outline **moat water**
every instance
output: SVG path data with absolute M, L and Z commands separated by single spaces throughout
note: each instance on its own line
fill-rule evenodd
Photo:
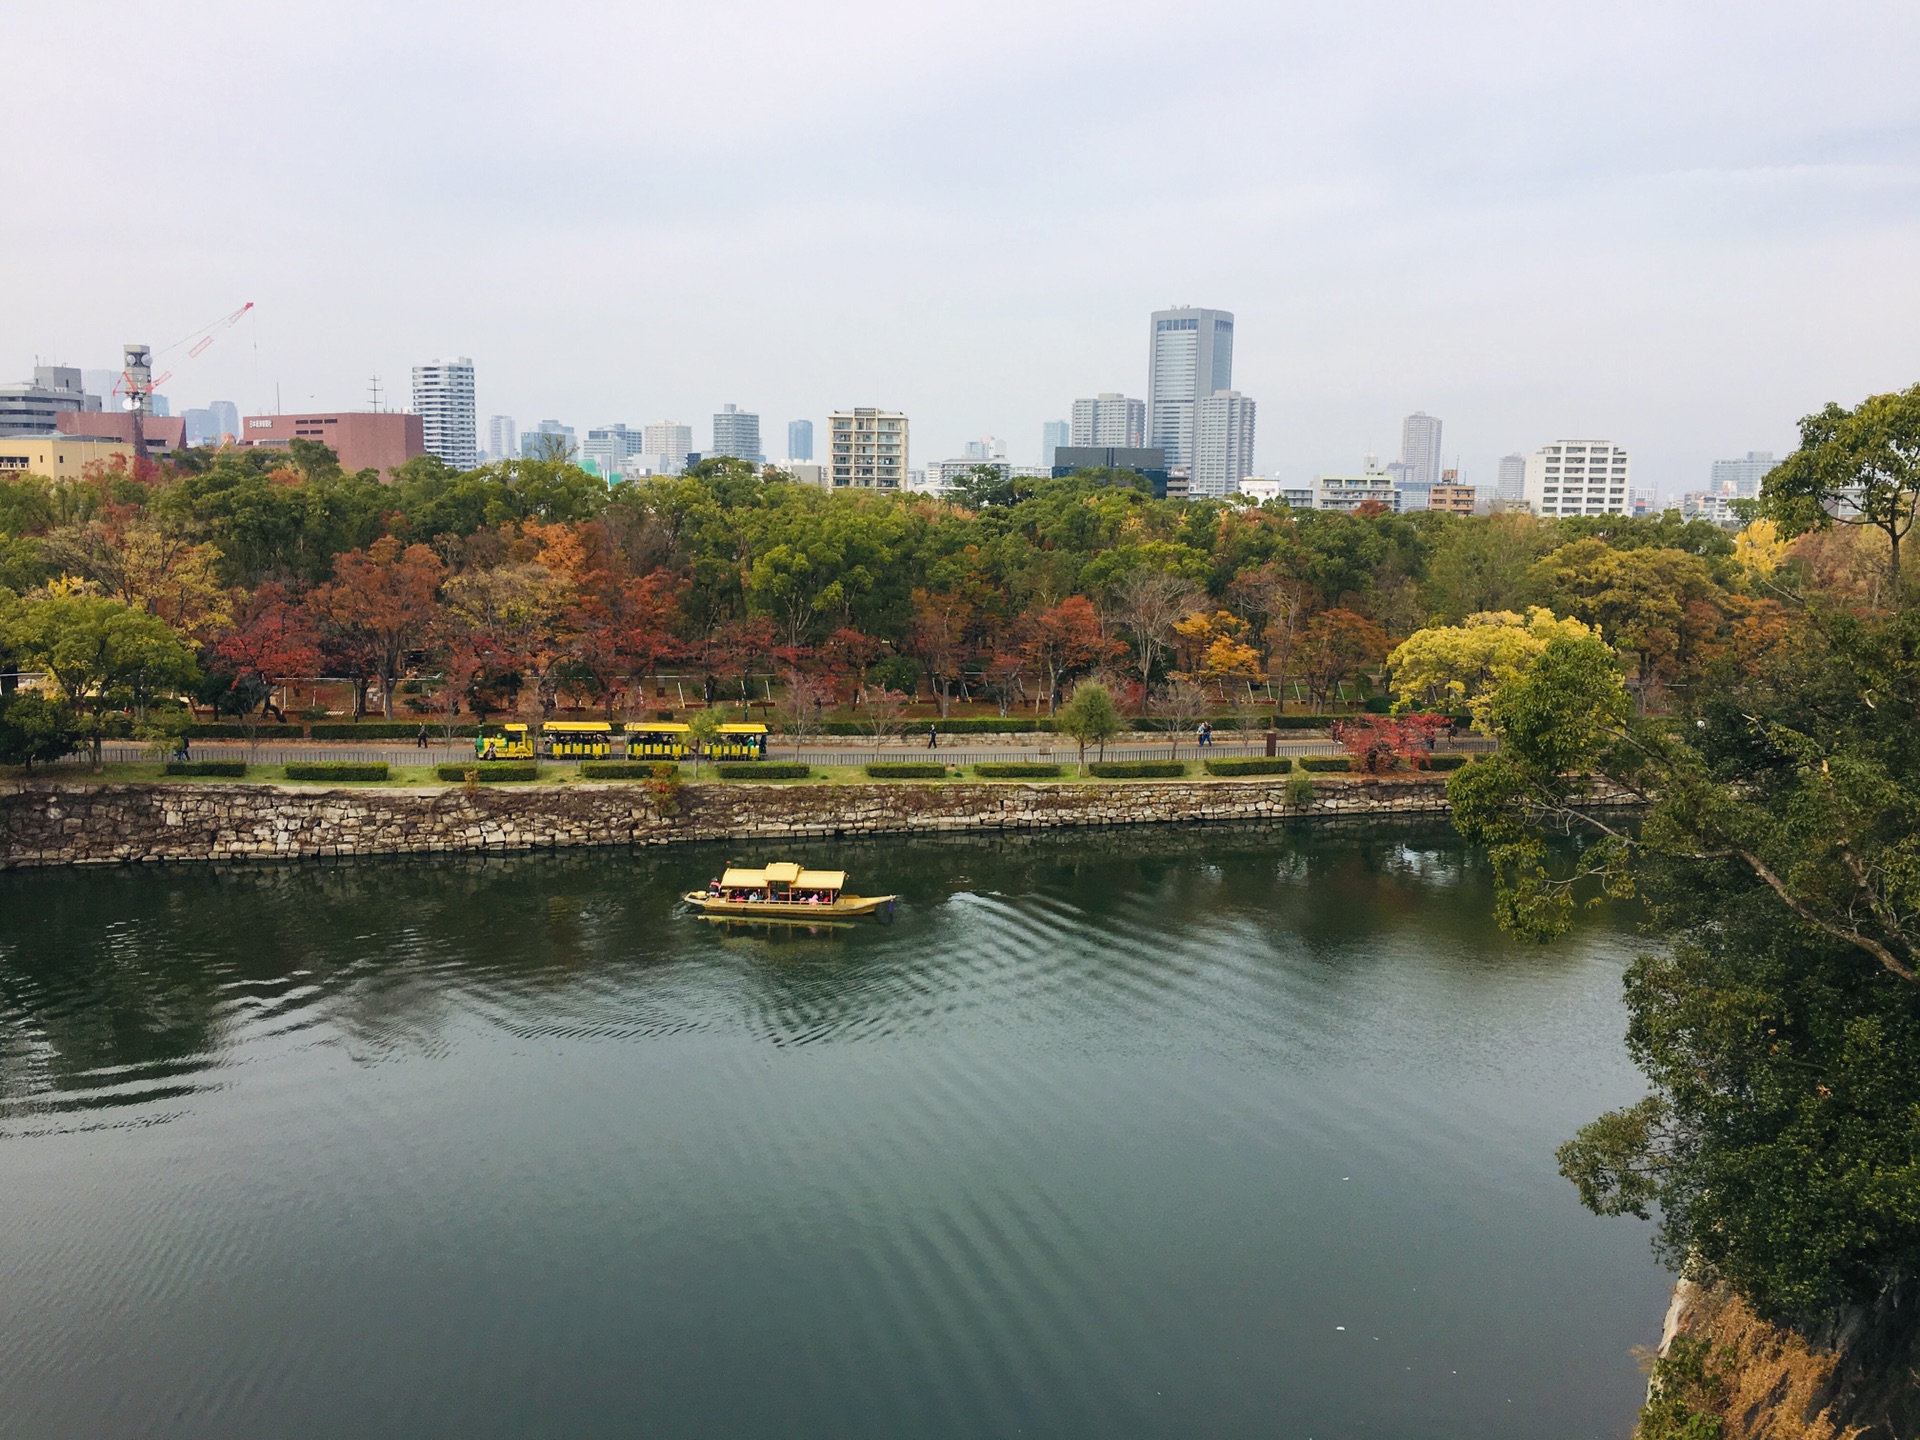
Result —
M 1443 827 L 1200 829 L 577 854 L 0 874 L 0 1436 L 49 1436 L 1450 1437 L 1624 1437 L 1644 1383 L 1630 1351 L 1655 1339 L 1668 1288 L 1639 1224 L 1591 1218 L 1554 1171 L 1553 1148 L 1586 1118 L 1642 1093 L 1623 1049 L 1620 974 L 1638 942 L 1625 915 L 1595 915 L 1569 943 L 1528 949 L 1494 931 L 1483 864 Z M 896 922 L 806 935 L 715 927 L 675 907 L 726 860 L 792 857 L 903 896 Z

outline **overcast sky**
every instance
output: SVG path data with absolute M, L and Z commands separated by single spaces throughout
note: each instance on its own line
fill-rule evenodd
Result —
M 1920 5 L 1757 0 L 1719 4 L 1014 3 L 338 4 L 64 3 L 8 10 L 9 133 L 0 168 L 15 219 L 0 231 L 0 370 L 22 379 L 36 360 L 106 368 L 126 339 L 166 346 L 250 299 L 258 308 L 165 386 L 177 409 L 223 397 L 262 410 L 362 407 L 372 372 L 405 404 L 410 365 L 445 354 L 473 357 L 482 413 L 567 424 L 685 420 L 702 448 L 722 402 L 759 412 L 769 456 L 785 451 L 785 421 L 861 404 L 906 410 L 916 466 L 990 432 L 1035 461 L 1043 424 L 1098 390 L 1144 396 L 1149 310 L 1179 302 L 1236 314 L 1235 386 L 1258 400 L 1258 470 L 1291 478 L 1395 456 L 1404 413 L 1436 413 L 1468 482 L 1490 483 L 1497 457 L 1566 436 L 1624 443 L 1642 482 L 1671 495 L 1704 483 L 1712 457 L 1791 446 L 1801 413 L 1920 379 Z

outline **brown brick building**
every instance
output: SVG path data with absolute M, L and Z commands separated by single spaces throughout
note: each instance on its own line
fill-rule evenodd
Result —
M 388 412 L 336 412 L 244 417 L 238 445 L 286 449 L 293 438 L 318 441 L 334 451 L 343 469 L 349 473 L 371 468 L 387 475 L 396 467 L 425 453 L 422 419 L 417 415 Z

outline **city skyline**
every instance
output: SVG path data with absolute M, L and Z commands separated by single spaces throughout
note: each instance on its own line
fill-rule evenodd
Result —
M 481 415 L 562 416 L 579 429 L 660 414 L 705 418 L 729 397 L 764 417 L 823 419 L 841 405 L 878 405 L 913 415 L 918 453 L 944 457 L 984 430 L 1013 437 L 1021 460 L 1076 396 L 1144 393 L 1139 318 L 1175 298 L 1230 307 L 1240 321 L 1233 385 L 1262 406 L 1260 472 L 1299 478 L 1398 451 L 1397 421 L 1417 408 L 1447 417 L 1447 464 L 1489 484 L 1499 460 L 1569 434 L 1604 434 L 1629 448 L 1642 481 L 1674 499 L 1728 454 L 1791 450 L 1798 416 L 1912 383 L 1920 280 L 1903 261 L 1920 239 L 1920 181 L 1902 157 L 1920 102 L 1899 79 L 1920 38 L 1920 14 L 1881 6 L 1748 6 L 1738 27 L 1704 10 L 1631 6 L 1601 14 L 1382 6 L 1370 19 L 1284 7 L 1201 4 L 1192 31 L 1237 37 L 1210 61 L 1209 101 L 1235 146 L 1196 155 L 1184 117 L 1189 87 L 1165 83 L 1165 27 L 1145 8 L 981 5 L 959 15 L 744 4 L 727 14 L 590 8 L 525 26 L 511 11 L 337 7 L 318 28 L 296 14 L 193 3 L 129 15 L 107 35 L 69 6 L 13 16 L 23 53 L 87 54 L 85 67 L 22 73 L 16 105 L 60 119 L 64 141 L 10 158 L 16 185 L 66 198 L 60 227 L 16 227 L 2 240 L 9 274 L 88 274 L 89 285 L 16 288 L 0 355 L 9 382 L 44 364 L 111 366 L 129 336 L 164 349 L 247 299 L 258 309 L 168 382 L 176 414 L 224 398 L 246 411 L 364 408 L 367 380 L 445 353 L 474 358 Z M 147 184 L 152 158 L 124 145 L 123 100 L 165 73 L 219 73 L 220 84 L 171 90 L 160 107 L 164 150 L 211 157 L 245 182 L 246 206 L 210 205 L 192 186 Z M 545 107 L 525 93 L 525 66 L 591 44 L 602 53 L 676 53 L 637 125 L 614 87 Z M 884 118 L 886 185 L 848 205 L 833 199 L 834 153 L 861 143 Z M 594 204 L 502 207 L 491 176 L 535 167 Z M 856 91 L 796 84 L 849 42 L 885 82 Z M 1142 176 L 1178 166 L 1180 224 L 1141 225 Z M 392 144 L 424 109 L 443 117 L 433 168 Z M 139 193 L 145 264 L 124 264 L 124 194 Z M 1001 244 L 951 218 L 970 208 L 1003 217 Z M 1406 105 L 1437 73 L 1449 76 L 1445 104 Z M 855 286 L 886 291 L 877 312 L 843 304 Z M 720 111 L 700 101 L 724 75 L 734 99 Z M 450 63 L 418 71 L 404 57 L 438 50 Z M 1558 218 L 1592 210 L 1608 224 L 1568 228 Z M 66 187 L 74 165 L 101 183 Z M 1547 61 L 1581 55 L 1572 78 Z

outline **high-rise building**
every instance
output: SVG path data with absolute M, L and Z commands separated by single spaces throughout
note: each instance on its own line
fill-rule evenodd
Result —
M 1406 461 L 1388 462 L 1383 470 L 1393 488 L 1395 496 L 1394 509 L 1398 512 L 1424 511 L 1429 508 L 1431 485 L 1419 483 L 1415 477 L 1416 466 Z
M 627 473 L 630 461 L 644 452 L 644 433 L 642 429 L 629 427 L 623 423 L 588 429 L 585 441 L 581 448 L 581 461 L 610 483 Z
M 1504 506 L 1514 506 L 1523 502 L 1526 467 L 1526 456 L 1515 453 L 1505 456 L 1499 461 L 1494 499 Z
M 966 459 L 977 462 L 1001 462 L 1007 460 L 1007 448 L 1004 440 L 991 436 L 984 436 L 979 439 L 965 442 L 962 449 Z
M 216 427 L 215 434 L 216 440 L 223 442 L 230 437 L 236 439 L 240 436 L 241 432 L 239 412 L 234 402 L 222 400 L 212 400 L 206 408 L 213 415 Z
M 740 411 L 733 403 L 723 405 L 723 410 L 713 416 L 713 443 L 710 455 L 733 458 L 757 464 L 765 463 L 760 441 L 759 415 Z
M 1068 422 L 1060 420 L 1043 422 L 1043 439 L 1041 451 L 1041 465 L 1050 471 L 1053 464 L 1055 451 L 1070 444 L 1070 430 Z
M 473 363 L 467 356 L 429 362 L 412 368 L 413 412 L 421 417 L 427 451 L 458 470 L 472 469 L 479 463 Z
M 188 446 L 218 445 L 220 436 L 216 418 L 211 408 L 191 407 L 183 411 L 184 443 Z
M 907 479 L 909 448 L 908 417 L 902 413 L 868 407 L 833 412 L 829 418 L 829 460 L 833 488 L 903 489 Z
M 1404 418 L 1400 460 L 1411 468 L 1406 478 L 1410 485 L 1428 489 L 1440 481 L 1442 420 L 1420 411 Z
M 686 468 L 692 445 L 691 426 L 676 422 L 662 421 L 644 426 L 642 454 L 643 462 L 657 474 L 678 474 Z
M 1201 399 L 1231 387 L 1234 322 L 1231 312 L 1193 307 L 1179 307 L 1153 313 L 1146 411 L 1147 445 L 1163 449 L 1170 467 L 1185 468 L 1195 463 L 1195 407 Z
M 1195 403 L 1194 452 L 1188 487 L 1189 497 L 1210 496 L 1221 497 L 1238 492 L 1241 480 L 1253 474 L 1255 427 L 1255 402 L 1235 390 L 1218 390 Z
M 1747 452 L 1745 458 L 1713 461 L 1711 471 L 1711 492 L 1742 499 L 1757 498 L 1764 476 L 1778 464 L 1772 452 Z
M 787 429 L 788 436 L 787 449 L 788 458 L 800 461 L 811 461 L 813 457 L 814 426 L 812 420 L 797 420 L 789 422 Z
M 488 450 L 490 458 L 497 461 L 516 457 L 520 454 L 515 424 L 511 416 L 495 415 L 490 417 Z
M 84 391 L 91 397 L 97 397 L 101 403 L 85 407 L 91 409 L 120 409 L 124 393 L 122 385 L 124 371 L 108 369 L 88 369 L 83 372 Z
M 1523 499 L 1535 515 L 1556 516 L 1634 513 L 1628 456 L 1623 449 L 1608 442 L 1588 441 L 1557 441 L 1526 457 Z
M 533 429 L 520 432 L 520 455 L 526 459 L 570 462 L 576 457 L 575 430 L 554 419 L 543 419 Z
M 1115 392 L 1104 392 L 1094 398 L 1074 400 L 1072 408 L 1071 444 L 1076 447 L 1103 446 L 1138 448 L 1145 446 L 1146 403 Z
M 58 366 L 36 366 L 33 381 L 0 387 L 0 434 L 44 434 L 55 430 L 57 414 L 82 412 L 87 409 L 81 373 L 77 368 Z

